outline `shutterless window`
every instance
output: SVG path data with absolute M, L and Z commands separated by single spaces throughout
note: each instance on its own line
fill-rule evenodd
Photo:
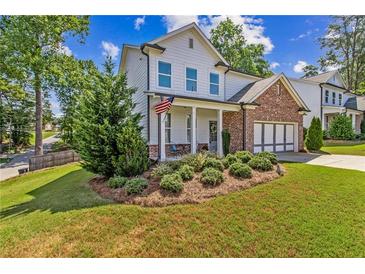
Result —
M 218 95 L 219 93 L 219 75 L 215 73 L 210 73 L 210 94 L 214 95 Z
M 334 92 L 332 92 L 332 104 L 336 104 L 336 93 Z
M 339 94 L 339 104 L 341 107 L 342 103 L 342 94 Z
M 167 143 L 171 143 L 171 113 L 167 113 L 166 115 L 165 122 L 165 142 Z
M 190 143 L 191 143 L 191 114 L 188 114 L 187 117 L 186 121 L 187 133 L 186 131 L 187 135 L 187 142 Z
M 329 101 L 329 92 L 327 89 L 325 92 L 325 103 L 328 103 Z
M 161 87 L 171 88 L 171 65 L 172 64 L 160 61 L 158 63 L 158 85 Z
M 189 48 L 193 49 L 194 45 L 194 41 L 191 37 L 189 40 Z
M 186 90 L 189 91 L 197 91 L 197 70 L 192 68 L 188 68 L 187 66 L 186 71 Z

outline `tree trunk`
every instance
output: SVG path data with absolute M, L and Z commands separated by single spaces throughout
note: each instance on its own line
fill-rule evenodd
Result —
M 35 127 L 35 155 L 43 155 L 42 131 L 42 98 L 41 83 L 39 74 L 35 73 L 35 82 L 34 87 L 36 98 L 36 109 L 35 111 L 36 113 L 35 118 L 36 116 Z

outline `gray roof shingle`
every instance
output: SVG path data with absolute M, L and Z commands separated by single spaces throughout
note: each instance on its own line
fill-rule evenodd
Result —
M 330 71 L 323 73 L 319 74 L 315 76 L 303 78 L 303 79 L 308 80 L 319 83 L 325 83 L 332 77 L 337 73 L 337 70 L 332 70 L 334 71 Z
M 354 96 L 349 98 L 344 105 L 347 108 L 356 110 L 365 111 L 365 96 Z

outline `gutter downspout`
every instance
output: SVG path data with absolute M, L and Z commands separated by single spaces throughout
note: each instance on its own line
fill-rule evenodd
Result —
M 243 123 L 242 128 L 243 132 L 242 143 L 242 150 L 246 150 L 246 141 L 245 143 L 246 137 L 246 109 L 244 109 L 243 104 L 244 103 L 240 103 L 241 108 L 242 112 L 243 116 L 242 114 Z
M 147 95 L 147 121 L 148 119 L 147 128 L 147 138 L 148 144 L 150 141 L 150 97 L 151 96 Z M 141 50 L 142 54 L 146 56 L 147 58 L 147 91 L 150 91 L 150 59 L 148 54 L 144 52 L 144 48 L 142 45 Z
M 227 68 L 227 69 L 224 73 L 224 100 L 227 100 L 226 91 L 226 75 L 229 70 L 229 68 Z
M 323 90 L 322 83 L 319 84 L 321 90 L 320 93 L 321 96 L 320 101 L 320 118 L 322 127 L 324 130 L 323 115 Z

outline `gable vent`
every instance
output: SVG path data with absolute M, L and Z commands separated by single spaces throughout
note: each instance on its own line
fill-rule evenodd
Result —
M 189 48 L 193 49 L 194 45 L 194 40 L 191 38 L 189 38 Z

